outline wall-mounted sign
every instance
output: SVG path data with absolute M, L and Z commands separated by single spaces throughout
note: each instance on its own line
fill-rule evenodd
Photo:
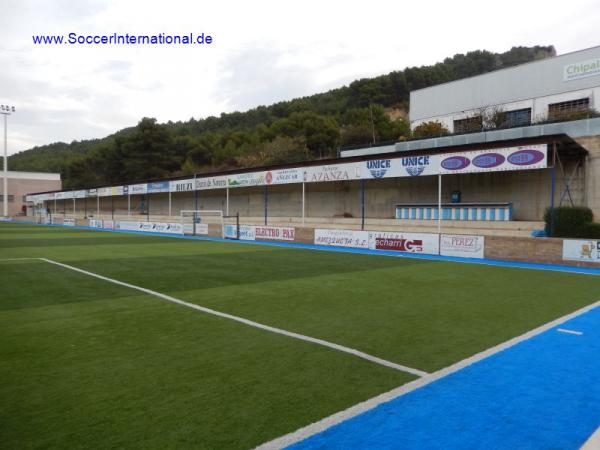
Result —
M 568 260 L 595 262 L 600 262 L 600 241 L 596 240 L 577 240 L 565 239 L 563 242 L 563 259 Z
M 563 71 L 563 81 L 572 81 L 578 79 L 594 76 L 600 75 L 600 58 L 597 58 L 570 64 L 564 66 Z
M 160 182 L 154 182 L 148 183 L 147 188 L 147 192 L 150 193 L 156 193 L 169 192 L 170 185 L 170 181 L 164 181 Z
M 504 148 L 500 149 L 484 150 L 457 153 L 441 156 L 439 164 L 439 173 L 444 174 L 469 173 L 524 170 L 538 169 L 547 167 L 547 156 L 548 144 L 533 145 Z
M 181 180 L 171 181 L 170 184 L 170 191 L 173 192 L 183 192 L 195 190 L 194 180 L 192 179 L 189 179 L 185 180 Z

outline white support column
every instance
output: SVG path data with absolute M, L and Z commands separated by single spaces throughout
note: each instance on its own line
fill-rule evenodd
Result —
M 4 114 L 4 168 L 3 191 L 3 217 L 8 219 L 8 167 L 7 144 L 7 119 L 8 113 Z
M 229 215 L 229 188 L 226 188 L 226 215 Z
M 172 194 L 170 190 L 169 191 L 168 200 L 168 204 L 169 220 L 170 220 L 172 213 Z
M 304 227 L 305 223 L 305 184 L 303 181 L 302 186 L 302 224 Z
M 77 198 L 73 197 L 73 216 L 77 215 L 76 214 L 76 199 Z
M 442 233 L 441 232 L 442 208 L 441 206 L 442 190 L 442 176 L 440 173 L 438 176 L 438 234 Z

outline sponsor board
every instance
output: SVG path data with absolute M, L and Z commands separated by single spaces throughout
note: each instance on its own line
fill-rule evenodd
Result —
M 484 253 L 485 240 L 484 236 L 462 235 L 450 235 L 442 234 L 440 240 L 440 254 L 446 256 L 451 256 L 471 258 L 484 258 Z
M 117 222 L 117 228 L 122 230 L 133 231 L 139 231 L 160 233 L 177 234 L 183 234 L 183 228 L 181 223 L 171 222 L 172 223 L 152 222 L 121 221 Z
M 111 196 L 112 194 L 112 188 L 110 187 L 104 187 L 102 188 L 98 188 L 97 191 L 97 195 L 98 197 Z
M 152 182 L 147 184 L 147 192 L 150 193 L 156 193 L 169 192 L 170 185 L 170 181 L 163 181 L 161 182 Z
M 195 186 L 194 185 L 194 180 L 192 179 L 186 179 L 188 180 L 183 180 L 171 181 L 170 184 L 170 191 L 173 192 L 185 192 L 194 190 Z
M 116 187 L 111 187 L 111 194 L 112 196 L 123 195 L 123 186 L 114 186 Z
M 63 226 L 75 226 L 75 219 L 71 218 L 64 218 L 63 221 Z
M 96 197 L 97 195 L 97 189 L 89 189 L 87 192 L 87 197 Z
M 338 181 L 355 180 L 361 178 L 361 163 L 349 163 L 347 164 L 329 165 L 308 167 L 304 169 L 303 178 L 304 182 L 325 182 Z
M 439 254 L 439 242 L 437 234 L 420 233 L 386 232 L 372 231 L 369 234 L 369 248 L 377 250 L 383 250 L 403 252 L 427 254 Z
M 600 58 L 597 58 L 570 64 L 564 66 L 563 71 L 563 82 L 600 75 Z
M 439 157 L 436 155 L 418 155 L 392 159 L 381 159 L 364 161 L 361 177 L 367 179 L 371 178 L 378 179 L 383 178 L 398 177 L 438 175 Z
M 254 230 L 255 232 L 254 226 L 240 225 L 239 228 L 239 239 L 242 240 L 254 241 L 255 237 Z M 224 224 L 224 236 L 227 238 L 236 239 L 238 238 L 237 229 L 236 225 L 230 224 Z
M 221 189 L 227 187 L 227 176 L 218 176 L 219 177 L 196 178 L 196 185 L 195 190 L 215 189 Z
M 292 168 L 288 169 L 284 169 L 269 171 L 266 172 L 265 177 L 265 184 L 278 184 L 301 183 L 303 180 L 303 171 L 299 168 Z
M 77 199 L 80 198 L 85 198 L 86 196 L 86 190 L 79 190 L 77 191 L 73 191 L 72 196 L 72 197 Z
M 105 229 L 114 229 L 115 227 L 115 221 L 113 220 L 104 220 L 102 226 Z
M 596 240 L 575 240 L 565 239 L 563 242 L 563 259 L 568 260 L 595 262 L 600 262 L 600 241 Z
M 141 194 L 146 194 L 147 192 L 147 185 L 148 184 L 145 183 L 141 184 L 129 185 L 128 190 L 130 195 Z
M 547 144 L 534 145 L 488 150 L 484 150 L 451 154 L 441 156 L 439 164 L 439 173 L 444 174 L 506 171 L 538 169 L 547 167 Z
M 295 238 L 295 228 L 287 227 L 254 226 L 254 233 L 255 239 L 282 240 L 289 241 L 293 241 Z
M 227 186 L 232 188 L 254 186 L 261 186 L 266 184 L 265 180 L 266 178 L 266 172 L 251 172 L 247 173 L 229 175 L 227 178 Z
M 334 229 L 314 229 L 315 237 L 314 241 L 316 245 L 364 248 L 369 248 L 369 232 L 365 231 L 344 230 Z
M 90 219 L 89 222 L 89 226 L 95 228 L 103 228 L 103 221 L 99 219 Z

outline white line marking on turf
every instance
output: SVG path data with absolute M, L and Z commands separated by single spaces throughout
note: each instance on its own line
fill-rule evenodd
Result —
M 93 277 L 142 292 L 162 299 L 171 302 L 209 314 L 242 323 L 246 325 L 319 345 L 356 356 L 374 363 L 400 371 L 412 374 L 419 377 L 423 377 L 428 375 L 428 373 L 420 370 L 391 362 L 365 353 L 358 350 L 320 339 L 273 327 L 236 316 L 190 303 L 184 301 L 152 290 L 110 278 L 72 266 L 48 259 L 44 258 L 39 258 L 40 260 L 71 270 Z
M 559 332 L 576 335 L 583 335 L 583 332 L 576 331 L 567 329 L 559 328 L 556 330 Z
M 40 260 L 40 258 L 32 257 L 22 257 L 20 258 L 6 258 L 0 259 L 0 262 L 8 262 L 26 260 Z
M 600 305 L 600 300 L 572 313 L 568 314 L 514 338 L 456 363 L 443 369 L 360 403 L 286 435 L 282 436 L 258 446 L 255 450 L 265 450 L 280 449 L 292 445 L 350 419 L 376 407 L 429 384 L 482 360 L 553 328 L 575 317 L 590 311 Z

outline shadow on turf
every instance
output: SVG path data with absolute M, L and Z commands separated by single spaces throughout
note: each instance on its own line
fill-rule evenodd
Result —
M 218 287 L 276 281 L 292 280 L 326 275 L 341 274 L 396 267 L 438 264 L 435 262 L 426 260 L 391 258 L 382 258 L 375 255 L 367 255 L 315 252 L 311 250 L 277 248 L 272 250 L 264 250 L 248 251 L 247 246 L 242 252 L 218 254 L 213 253 L 205 254 L 174 256 L 119 258 L 90 260 L 80 260 L 74 263 L 76 267 L 156 290 L 161 291 L 209 289 Z
M 3 285 L 12 286 L 7 292 L 0 297 L 0 311 L 16 310 L 65 304 L 109 300 L 126 297 L 143 296 L 141 293 L 97 280 L 81 274 L 64 270 L 39 260 L 19 261 L 13 263 L 3 263 L 0 267 L 0 280 Z

